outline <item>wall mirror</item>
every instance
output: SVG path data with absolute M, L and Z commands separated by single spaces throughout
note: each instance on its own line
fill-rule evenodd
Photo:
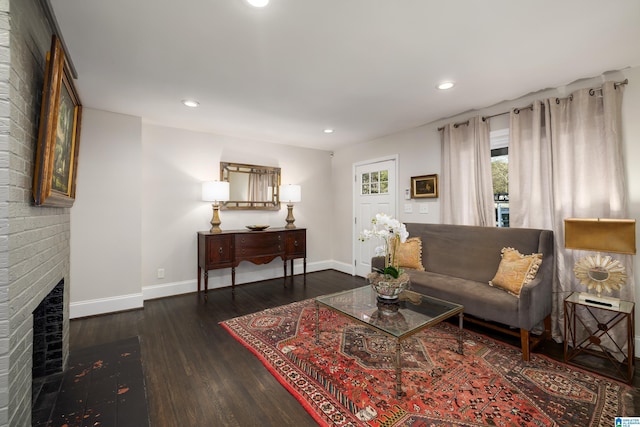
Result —
M 222 204 L 221 209 L 240 210 L 279 210 L 280 206 L 278 191 L 281 179 L 281 169 L 276 167 L 224 162 L 220 162 L 220 177 L 221 181 L 228 181 L 230 188 L 230 196 L 228 201 Z

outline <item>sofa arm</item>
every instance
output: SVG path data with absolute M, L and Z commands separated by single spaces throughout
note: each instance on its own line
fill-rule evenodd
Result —
M 538 252 L 543 254 L 543 260 L 535 279 L 530 283 L 524 286 L 521 291 L 518 310 L 520 327 L 530 331 L 534 327 L 552 313 L 552 306 L 553 284 L 555 276 L 555 262 L 554 235 L 552 231 L 543 229 L 540 233 L 538 245 Z
M 552 282 L 551 277 L 542 276 L 544 277 L 537 277 L 532 281 L 524 286 L 521 290 L 519 301 L 519 307 L 518 311 L 519 321 L 519 327 L 529 331 L 534 327 L 545 319 L 552 311 Z
M 372 272 L 378 270 L 384 270 L 385 266 L 385 257 L 383 256 L 376 256 L 371 259 L 371 264 Z

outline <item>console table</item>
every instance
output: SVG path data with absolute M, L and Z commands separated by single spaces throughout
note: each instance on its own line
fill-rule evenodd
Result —
M 208 284 L 208 270 L 231 268 L 232 286 L 232 293 L 235 293 L 235 268 L 243 261 L 249 261 L 255 264 L 266 264 L 279 257 L 283 260 L 284 272 L 284 278 L 287 279 L 287 260 L 291 261 L 291 275 L 293 275 L 294 259 L 303 258 L 303 272 L 306 281 L 306 229 L 302 228 L 289 229 L 281 228 L 275 228 L 259 231 L 239 230 L 223 231 L 218 233 L 204 232 L 197 232 L 198 244 L 198 294 L 201 290 L 201 276 L 204 269 L 204 295 L 207 300 Z

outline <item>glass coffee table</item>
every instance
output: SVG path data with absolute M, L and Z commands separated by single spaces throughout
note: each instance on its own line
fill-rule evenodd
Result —
M 320 330 L 319 311 L 321 307 L 327 308 L 372 329 L 390 337 L 396 339 L 396 356 L 395 360 L 396 382 L 396 393 L 399 398 L 404 395 L 402 388 L 401 341 L 421 331 L 456 315 L 459 317 L 458 353 L 463 355 L 463 306 L 458 304 L 427 296 L 411 291 L 403 291 L 396 305 L 383 301 L 379 301 L 371 285 L 359 288 L 340 292 L 315 298 L 316 306 L 316 343 L 320 341 Z

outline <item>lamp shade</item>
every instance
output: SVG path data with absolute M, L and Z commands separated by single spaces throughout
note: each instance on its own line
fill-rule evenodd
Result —
M 565 248 L 572 249 L 597 251 L 626 254 L 636 254 L 635 228 L 635 220 L 631 219 L 609 219 L 593 218 L 587 219 L 569 218 L 564 220 L 565 226 Z
M 299 185 L 287 184 L 289 185 L 283 185 L 279 187 L 280 195 L 280 202 L 287 202 L 291 203 L 296 202 L 301 202 L 301 186 Z
M 210 181 L 202 183 L 202 201 L 227 201 L 229 198 L 229 182 L 223 181 Z

